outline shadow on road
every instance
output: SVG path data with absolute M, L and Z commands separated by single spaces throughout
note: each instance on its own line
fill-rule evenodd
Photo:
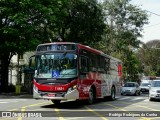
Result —
M 43 108 L 49 108 L 54 109 L 52 108 L 65 109 L 76 109 L 83 108 L 85 104 L 84 105 L 84 101 L 68 101 L 66 102 L 62 102 L 58 105 L 53 104 L 41 106 Z

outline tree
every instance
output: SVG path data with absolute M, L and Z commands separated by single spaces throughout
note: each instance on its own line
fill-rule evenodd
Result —
M 104 42 L 106 43 L 107 47 L 110 46 L 111 50 L 108 51 L 114 52 L 115 49 L 117 50 L 115 51 L 124 51 L 125 47 L 127 47 L 130 45 L 137 48 L 141 42 L 137 39 L 142 36 L 141 32 L 143 29 L 143 25 L 148 23 L 148 16 L 146 11 L 144 10 L 143 10 L 137 6 L 135 6 L 131 4 L 130 3 L 131 0 L 105 0 L 103 3 L 103 9 L 105 10 L 106 16 L 106 23 L 109 27 L 109 29 L 107 31 L 106 38 L 105 36 Z M 115 48 L 114 51 L 113 48 Z
M 90 1 L 84 0 L 80 0 L 76 1 L 72 0 L 71 1 L 63 0 L 10 0 L 6 1 L 0 1 L 0 35 L 1 33 L 0 40 L 0 50 L 1 78 L 0 78 L 2 86 L 0 91 L 4 91 L 7 90 L 8 82 L 8 69 L 12 56 L 16 54 L 22 54 L 27 51 L 34 50 L 37 45 L 41 43 L 48 42 L 58 41 L 57 38 L 60 37 L 62 41 L 80 42 L 86 44 L 91 45 L 100 40 L 104 30 L 105 26 L 102 11 L 100 7 L 95 0 Z
M 127 63 L 130 61 L 132 65 L 132 63 L 130 60 L 134 54 L 131 49 L 134 48 L 138 48 L 141 43 L 141 41 L 137 38 L 142 37 L 141 31 L 143 30 L 143 25 L 148 23 L 148 15 L 146 11 L 144 10 L 143 10 L 137 6 L 130 4 L 130 1 L 132 0 L 105 0 L 103 3 L 103 8 L 106 14 L 106 23 L 108 27 L 108 28 L 106 31 L 106 35 L 102 37 L 104 38 L 102 42 L 101 40 L 100 47 L 103 48 L 104 52 L 111 55 L 116 55 L 121 59 L 123 60 L 123 63 Z M 124 73 L 128 73 L 130 71 L 128 65 L 130 64 L 125 64 L 124 68 Z M 127 54 L 125 53 L 131 53 L 129 54 L 125 55 Z
M 0 35 L 1 33 L 0 40 L 0 51 L 1 71 L 1 87 L 1 91 L 5 91 L 7 90 L 8 82 L 8 69 L 12 56 L 16 54 L 22 54 L 26 51 L 33 50 L 37 45 L 37 44 L 49 41 L 50 36 L 50 31 L 48 31 L 49 25 L 47 24 L 51 21 L 54 21 L 50 24 L 56 23 L 55 22 L 58 18 L 55 17 L 59 10 L 61 6 L 58 0 L 45 1 L 41 0 L 41 1 L 37 0 L 31 1 L 33 0 L 21 0 L 13 1 L 15 0 L 10 0 L 8 1 L 0 1 Z
M 76 42 L 92 46 L 94 44 L 102 39 L 102 34 L 104 34 L 105 26 L 106 28 L 104 21 L 104 15 L 100 5 L 98 4 L 96 0 L 75 0 L 71 0 L 71 2 L 70 0 L 66 9 L 65 7 L 67 16 L 59 22 L 61 22 L 61 24 L 59 28 L 58 27 L 57 33 L 62 39 L 62 41 Z
M 143 73 L 146 75 L 151 76 L 160 76 L 160 63 L 159 65 L 160 61 L 159 57 L 160 55 L 160 40 L 152 40 L 144 44 L 143 45 L 138 51 L 137 54 L 137 58 L 139 59 L 140 63 L 139 68 L 142 72 Z M 141 69 L 142 68 L 144 69 Z

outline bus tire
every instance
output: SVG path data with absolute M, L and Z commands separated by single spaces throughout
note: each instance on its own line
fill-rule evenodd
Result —
M 60 100 L 50 100 L 56 105 L 60 105 Z
M 111 94 L 110 98 L 112 101 L 115 100 L 116 92 L 116 90 L 114 86 L 111 88 Z
M 95 100 L 95 94 L 93 88 L 91 87 L 89 91 L 89 96 L 87 102 L 89 104 L 93 104 Z

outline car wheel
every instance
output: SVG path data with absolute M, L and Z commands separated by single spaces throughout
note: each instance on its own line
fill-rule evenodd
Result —
M 139 95 L 141 95 L 141 91 L 139 91 Z
M 136 97 L 138 95 L 138 91 L 136 91 L 135 93 Z

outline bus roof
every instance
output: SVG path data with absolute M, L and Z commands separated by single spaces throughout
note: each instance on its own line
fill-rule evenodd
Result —
M 86 49 L 101 55 L 105 57 L 107 57 L 115 61 L 122 62 L 120 59 L 118 59 L 106 54 L 103 52 L 90 47 L 85 45 L 79 44 L 81 47 L 86 48 Z

